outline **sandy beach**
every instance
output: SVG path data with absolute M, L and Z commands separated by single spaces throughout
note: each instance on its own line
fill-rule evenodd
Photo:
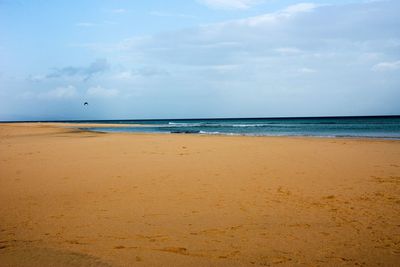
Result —
M 336 266 L 341 265 L 380 266 L 397 266 L 400 261 L 400 141 L 356 139 L 213 136 L 160 134 L 95 133 L 69 128 L 62 124 L 28 123 L 0 124 L 0 266 L 304 266 Z

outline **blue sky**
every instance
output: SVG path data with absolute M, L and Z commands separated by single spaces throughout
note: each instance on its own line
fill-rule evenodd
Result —
M 400 16 L 400 1 L 337 1 L 331 0 L 307 2 L 291 0 L 204 0 L 158 1 L 99 0 L 66 1 L 0 0 L 0 120 L 115 119 L 223 117 L 321 116 L 328 115 L 367 115 L 400 114 Z M 85 101 L 90 102 L 88 107 L 82 106 Z

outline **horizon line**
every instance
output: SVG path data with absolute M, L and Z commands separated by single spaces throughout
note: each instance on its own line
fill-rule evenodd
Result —
M 270 117 L 227 117 L 205 118 L 184 118 L 176 119 L 178 118 L 156 119 L 74 119 L 68 120 L 70 119 L 56 120 L 18 120 L 4 121 L 0 121 L 0 123 L 41 123 L 39 122 L 47 123 L 47 122 L 51 123 L 82 122 L 101 122 L 124 121 L 168 121 L 172 120 L 176 121 L 191 120 L 247 120 L 268 119 L 272 120 L 287 119 L 336 119 L 340 118 L 344 119 L 361 118 L 389 118 L 400 117 L 400 115 L 355 115 L 357 116 L 351 115 L 345 115 L 343 116 L 302 116 L 296 117 L 292 116 Z

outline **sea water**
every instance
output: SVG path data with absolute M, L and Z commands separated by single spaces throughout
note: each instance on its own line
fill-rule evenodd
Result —
M 400 139 L 400 116 L 381 116 L 379 117 L 334 117 L 290 118 L 250 118 L 242 119 L 238 118 L 228 119 L 181 119 L 159 120 L 120 120 L 98 121 L 80 121 L 83 122 L 90 122 L 110 124 L 125 124 L 128 126 L 118 127 L 92 127 L 84 129 L 105 132 L 124 132 L 147 133 L 172 133 L 214 135 L 236 135 L 259 136 L 305 136 L 328 137 L 358 137 Z

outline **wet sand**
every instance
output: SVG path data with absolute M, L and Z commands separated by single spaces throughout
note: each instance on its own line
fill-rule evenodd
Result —
M 339 265 L 396 266 L 400 261 L 400 141 L 310 138 L 211 136 L 189 135 L 98 133 L 62 128 L 63 124 L 0 124 L 0 266 L 302 266 L 335 266 Z

